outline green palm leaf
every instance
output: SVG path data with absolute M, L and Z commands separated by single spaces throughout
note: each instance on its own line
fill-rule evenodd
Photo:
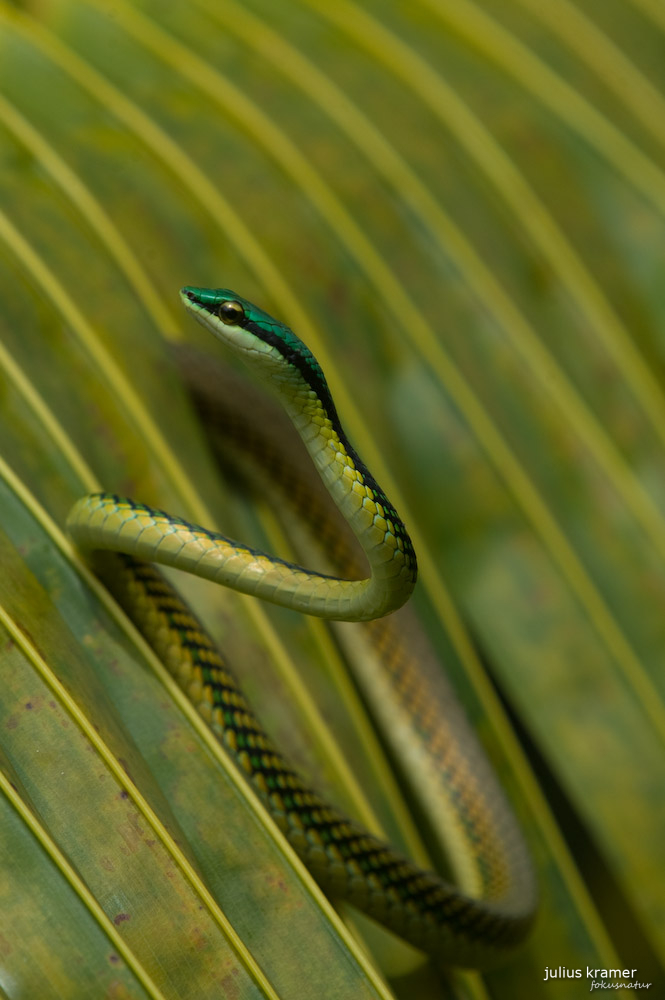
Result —
M 349 931 L 361 933 L 396 997 L 549 995 L 543 968 L 639 967 L 639 979 L 663 986 L 663 677 L 663 415 L 660 264 L 663 231 L 662 18 L 651 0 L 597 4 L 423 0 L 409 6 L 312 0 L 172 3 L 51 0 L 31 14 L 0 4 L 0 276 L 2 637 L 0 986 L 7 996 L 350 996 L 391 995 Z M 526 947 L 495 974 L 444 977 L 355 914 L 346 928 L 322 897 L 176 687 L 61 534 L 67 510 L 76 497 L 100 485 L 273 547 L 283 544 L 265 503 L 250 505 L 220 480 L 175 368 L 167 341 L 203 342 L 177 311 L 177 289 L 184 283 L 232 286 L 291 323 L 323 363 L 350 436 L 407 520 L 423 567 L 416 605 L 522 820 L 538 866 L 543 898 L 538 924 Z M 270 731 L 346 808 L 420 857 L 424 848 L 330 637 L 322 626 L 188 580 L 181 587 L 229 652 Z

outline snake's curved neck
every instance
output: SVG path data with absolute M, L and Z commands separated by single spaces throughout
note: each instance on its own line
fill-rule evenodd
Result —
M 83 497 L 72 509 L 66 526 L 80 548 L 110 550 L 181 569 L 279 605 L 326 619 L 360 621 L 376 619 L 399 608 L 411 594 L 417 575 L 416 557 L 406 529 L 389 501 L 349 444 L 341 426 L 327 388 L 318 394 L 296 365 L 264 365 L 261 375 L 266 381 L 272 368 L 271 384 L 291 418 L 333 500 L 350 525 L 366 555 L 371 575 L 365 580 L 346 580 L 307 570 L 219 534 L 128 499 L 105 493 Z

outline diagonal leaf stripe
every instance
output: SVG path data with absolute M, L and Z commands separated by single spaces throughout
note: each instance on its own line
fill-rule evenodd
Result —
M 531 0 L 518 0 L 527 10 L 573 51 L 584 64 L 590 66 L 604 84 L 656 140 L 661 145 L 665 143 L 665 99 L 640 70 L 604 32 L 586 15 L 567 0 L 559 0 L 556 12 L 547 5 L 536 3 Z M 567 101 L 561 109 L 566 116 L 570 106 Z M 539 95 L 543 92 L 539 86 Z M 547 80 L 542 79 L 543 86 Z
M 85 884 L 45 829 L 21 797 L 5 774 L 0 768 L 0 790 L 13 807 L 41 845 L 46 851 L 103 930 L 115 949 L 121 956 L 153 1000 L 163 1000 L 164 995 L 145 970 L 136 956 L 127 945 Z M 37 655 L 35 650 L 27 644 L 20 630 L 0 606 L 0 622 L 16 642 L 23 645 L 25 652 L 34 660 Z
M 454 135 L 479 170 L 487 175 L 511 209 L 514 220 L 526 230 L 530 239 L 560 279 L 619 366 L 631 386 L 636 400 L 648 415 L 656 432 L 665 442 L 665 400 L 662 389 L 601 290 L 549 213 L 514 164 L 483 125 L 439 74 L 403 42 L 350 0 L 344 0 L 332 8 L 317 0 L 299 0 L 311 6 L 334 23 L 412 89 Z

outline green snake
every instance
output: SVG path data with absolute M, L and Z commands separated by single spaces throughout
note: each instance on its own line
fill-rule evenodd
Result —
M 446 963 L 470 967 L 492 967 L 524 940 L 533 922 L 536 894 L 531 862 L 518 828 L 464 719 L 450 699 L 450 692 L 431 671 L 420 672 L 403 638 L 376 620 L 402 607 L 414 588 L 417 572 L 415 553 L 405 527 L 394 508 L 350 444 L 342 428 L 324 374 L 312 353 L 289 328 L 230 290 L 187 287 L 180 292 L 185 309 L 250 366 L 255 374 L 272 388 L 298 432 L 327 491 L 360 544 L 371 572 L 362 580 L 308 570 L 161 511 L 111 493 L 93 494 L 79 499 L 68 516 L 68 531 L 79 548 L 93 554 L 105 581 L 213 729 L 322 888 L 337 897 L 343 897 L 405 939 Z M 425 871 L 330 806 L 304 782 L 266 736 L 227 665 L 198 620 L 152 563 L 160 563 L 187 571 L 279 605 L 330 620 L 368 623 L 369 634 L 386 650 L 386 667 L 378 683 L 384 726 L 393 732 L 395 750 L 421 772 L 436 822 L 447 823 L 440 839 L 450 847 L 452 866 L 465 886 L 460 888 L 433 872 Z M 446 723 L 439 714 L 449 707 Z

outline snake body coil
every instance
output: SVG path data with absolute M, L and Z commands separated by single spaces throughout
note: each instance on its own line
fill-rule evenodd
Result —
M 105 579 L 246 774 L 291 843 L 326 890 L 345 897 L 407 940 L 452 964 L 488 967 L 526 937 L 535 909 L 534 883 L 528 855 L 511 815 L 494 791 L 484 798 L 477 778 L 487 770 L 464 723 L 456 723 L 446 736 L 433 705 L 429 687 L 396 655 L 386 673 L 386 705 L 390 683 L 398 688 L 396 708 L 385 712 L 400 730 L 411 730 L 404 742 L 424 771 L 436 770 L 457 844 L 463 843 L 477 896 L 462 892 L 432 872 L 426 872 L 341 815 L 307 787 L 266 737 L 231 673 L 200 623 L 150 562 L 159 562 L 200 575 L 269 601 L 327 619 L 370 622 L 398 608 L 408 599 L 416 580 L 416 559 L 407 531 L 387 498 L 351 447 L 341 427 L 325 378 L 313 355 L 290 329 L 227 289 L 184 288 L 180 294 L 187 309 L 276 390 L 330 494 L 362 546 L 371 570 L 367 580 L 343 579 L 309 571 L 142 504 L 105 493 L 83 497 L 69 513 L 68 528 L 77 545 L 86 550 L 109 550 L 122 554 L 108 563 Z

